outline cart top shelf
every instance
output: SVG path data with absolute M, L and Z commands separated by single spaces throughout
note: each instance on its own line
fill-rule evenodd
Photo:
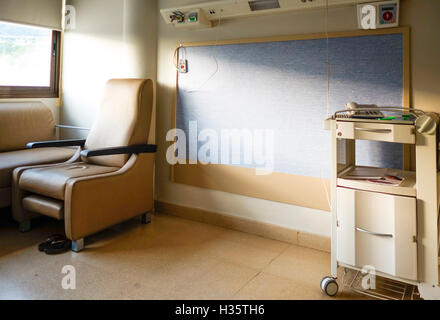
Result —
M 338 174 L 337 185 L 343 187 L 390 194 L 415 197 L 417 196 L 416 187 L 416 173 L 413 171 L 409 171 L 392 169 L 357 166 L 351 166 Z M 373 182 L 366 180 L 356 180 L 351 178 L 354 176 L 361 176 L 367 171 L 369 175 L 382 176 L 386 174 L 397 176 L 404 178 L 400 185 L 396 186 Z
M 339 121 L 348 122 L 355 122 L 374 123 L 394 124 L 399 124 L 414 125 L 414 121 L 412 120 L 395 119 L 391 120 L 382 120 L 374 119 L 356 118 L 336 118 L 335 120 L 339 122 Z

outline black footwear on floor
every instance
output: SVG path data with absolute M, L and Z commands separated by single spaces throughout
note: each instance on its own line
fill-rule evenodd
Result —
M 56 240 L 52 241 L 47 248 L 43 249 L 45 253 L 50 255 L 62 253 L 67 251 L 71 249 L 71 240 L 64 238 L 66 239 Z
M 63 240 L 67 238 L 63 235 L 56 234 L 50 236 L 43 242 L 38 245 L 38 249 L 41 253 L 42 252 L 47 248 L 50 246 L 51 242 L 59 240 Z

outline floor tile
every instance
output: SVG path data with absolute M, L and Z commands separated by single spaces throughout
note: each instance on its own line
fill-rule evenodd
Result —
M 291 280 L 301 283 L 307 282 L 319 285 L 320 280 L 325 276 L 330 276 L 330 253 L 297 246 L 291 245 L 268 265 L 264 270 L 267 273 L 288 278 Z
M 142 225 L 138 218 L 128 221 L 86 238 L 86 248 L 79 253 L 71 252 L 50 256 L 38 251 L 36 246 L 49 235 L 63 232 L 63 222 L 45 218 L 33 220 L 33 229 L 27 233 L 18 233 L 16 223 L 2 215 L 0 223 L 0 299 L 328 299 L 320 292 L 319 283 L 322 277 L 329 274 L 330 255 L 325 252 L 299 247 L 282 242 L 167 215 L 154 215 L 151 224 Z M 74 266 L 76 273 L 76 290 L 62 289 L 62 268 L 67 265 Z M 337 298 L 348 299 L 358 298 L 342 289 Z
M 346 299 L 362 299 L 365 297 L 343 290 L 334 298 L 329 297 L 320 291 L 319 283 L 302 281 L 303 282 L 294 281 L 288 278 L 278 276 L 262 272 L 243 288 L 233 297 L 236 299 L 248 299 L 271 300 L 313 300 Z

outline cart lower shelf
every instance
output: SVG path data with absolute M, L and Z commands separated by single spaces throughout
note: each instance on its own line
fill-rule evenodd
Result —
M 341 281 L 343 287 L 355 292 L 371 298 L 382 300 L 421 300 L 420 295 L 418 292 L 417 286 L 383 277 L 377 276 L 375 278 L 374 283 L 372 288 L 365 288 L 363 284 L 364 276 L 361 271 L 345 268 L 344 269 L 344 273 Z

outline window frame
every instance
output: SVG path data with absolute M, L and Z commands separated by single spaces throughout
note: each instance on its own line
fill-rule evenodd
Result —
M 50 80 L 50 87 L 34 86 L 0 86 L 0 98 L 58 98 L 59 96 L 60 65 L 60 51 L 61 33 L 60 31 L 52 30 L 52 52 L 51 57 Z

